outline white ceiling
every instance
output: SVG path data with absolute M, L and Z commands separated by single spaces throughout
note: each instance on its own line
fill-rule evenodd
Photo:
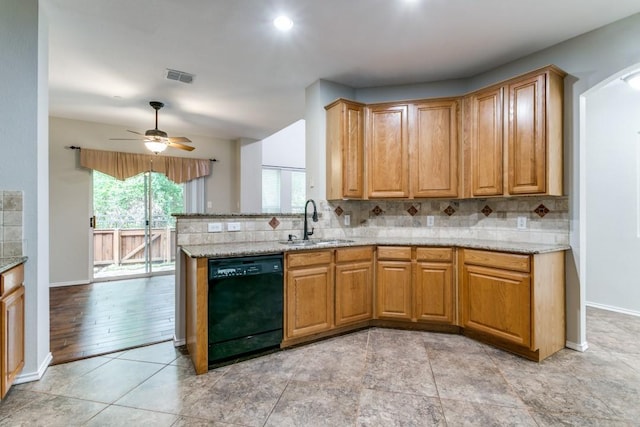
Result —
M 223 138 L 263 138 L 303 117 L 306 86 L 321 78 L 359 88 L 469 77 L 640 11 L 639 0 L 180 0 L 40 0 L 49 21 L 50 59 L 50 115 L 120 125 L 124 128 L 142 131 L 153 128 L 153 110 L 147 105 L 150 100 L 160 100 L 167 105 L 160 113 L 159 127 L 172 135 L 206 135 Z M 164 79 L 166 67 L 196 74 L 194 84 L 188 85 Z M 296 22 L 289 33 L 277 32 L 271 22 L 280 13 L 286 13 Z

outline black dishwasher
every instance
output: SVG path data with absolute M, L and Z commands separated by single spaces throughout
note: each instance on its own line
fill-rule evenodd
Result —
M 279 347 L 283 337 L 283 255 L 267 255 L 253 257 L 209 259 L 208 326 L 208 361 L 210 366 Z

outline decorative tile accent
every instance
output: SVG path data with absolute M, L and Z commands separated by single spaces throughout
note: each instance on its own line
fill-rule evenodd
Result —
M 274 217 L 269 221 L 269 225 L 275 230 L 280 224 L 280 221 L 275 217 Z
M 378 216 L 382 213 L 383 213 L 383 211 L 377 204 L 372 210 L 371 212 L 375 215 Z
M 418 212 L 418 210 L 412 205 L 407 211 L 411 216 L 415 216 Z
M 342 208 L 339 206 L 337 206 L 334 211 L 335 212 L 337 216 L 341 216 L 344 212 Z
M 488 217 L 493 211 L 488 205 L 485 205 L 483 209 L 481 211 L 484 215 Z
M 455 213 L 455 209 L 450 205 L 445 208 L 443 212 L 449 216 L 453 215 Z
M 548 213 L 550 212 L 548 208 L 542 204 L 541 204 L 533 211 L 537 214 L 542 218 L 543 217 Z

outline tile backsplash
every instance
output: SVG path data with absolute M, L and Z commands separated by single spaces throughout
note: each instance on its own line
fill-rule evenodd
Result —
M 315 228 L 314 238 L 385 237 L 463 238 L 550 244 L 568 244 L 569 238 L 568 197 L 524 197 L 518 198 L 467 199 L 463 200 L 396 200 L 352 201 L 348 200 L 332 201 L 321 200 L 317 201 L 320 218 L 318 223 L 308 223 Z M 288 214 L 255 214 L 249 215 L 235 214 L 231 215 L 187 215 L 177 217 L 178 245 L 210 244 L 236 242 L 250 242 L 278 240 L 287 240 L 289 233 L 301 238 L 304 216 Z M 207 233 L 207 224 L 212 222 L 222 223 L 223 232 Z M 226 231 L 228 222 L 240 222 L 240 231 Z M 517 229 L 518 221 L 520 217 L 525 217 L 526 229 Z M 345 225 L 345 215 L 349 215 L 349 225 Z M 433 217 L 433 226 L 428 218 Z
M 23 255 L 23 195 L 22 191 L 6 191 L 0 190 L 0 257 L 11 257 Z

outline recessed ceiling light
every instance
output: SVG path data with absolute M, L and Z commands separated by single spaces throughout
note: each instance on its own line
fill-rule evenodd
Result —
M 281 15 L 274 19 L 273 23 L 275 27 L 281 31 L 289 31 L 293 26 L 293 21 L 288 17 L 284 15 Z

